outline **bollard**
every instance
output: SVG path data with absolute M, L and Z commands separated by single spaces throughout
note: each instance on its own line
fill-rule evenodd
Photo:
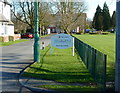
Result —
M 42 51 L 44 48 L 44 42 L 42 42 Z

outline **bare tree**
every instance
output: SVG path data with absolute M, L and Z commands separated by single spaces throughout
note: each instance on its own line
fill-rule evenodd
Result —
M 50 3 L 46 2 L 41 2 L 43 3 L 39 3 L 39 20 L 40 32 L 43 34 L 45 34 L 45 31 L 48 26 L 52 23 L 53 19 L 53 17 L 51 13 L 51 8 Z
M 15 29 L 15 33 L 25 33 L 28 26 L 28 25 L 22 22 L 21 21 L 16 19 L 16 17 L 12 16 L 12 21 L 14 24 Z M 22 19 L 22 18 L 18 12 L 16 16 L 20 19 Z
M 56 17 L 57 15 L 56 19 L 58 26 L 64 31 L 69 34 L 70 34 L 71 30 L 75 29 L 78 25 L 79 27 L 79 23 L 81 18 L 82 13 L 86 10 L 86 6 L 85 6 L 84 2 L 58 2 L 56 3 L 55 1 L 56 8 L 57 10 Z
M 13 3 L 13 7 L 12 12 L 16 18 L 18 20 L 28 25 L 32 31 L 33 33 L 34 31 L 34 2 L 15 2 L 17 3 Z M 48 26 L 45 25 L 48 25 L 50 22 L 50 18 L 49 20 L 50 16 L 50 10 L 49 3 L 45 2 L 47 3 L 43 2 L 39 2 L 39 26 L 40 28 L 44 28 Z M 20 14 L 21 15 L 17 16 L 18 12 Z M 43 30 L 44 29 L 41 29 L 41 33 Z
M 12 12 L 16 18 L 18 20 L 28 25 L 32 31 L 33 33 L 34 25 L 34 6 L 33 2 L 15 2 L 17 3 L 13 3 L 13 7 Z M 16 15 L 19 13 L 19 16 Z

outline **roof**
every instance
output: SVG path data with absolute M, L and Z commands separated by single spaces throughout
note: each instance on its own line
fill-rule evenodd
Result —
M 8 5 L 13 6 L 6 0 L 0 0 L 0 2 L 2 2 Z
M 11 20 L 10 22 L 9 20 L 8 25 L 14 25 L 14 24 Z
M 7 20 L 3 14 L 0 14 L 0 22 L 9 22 L 9 20 Z

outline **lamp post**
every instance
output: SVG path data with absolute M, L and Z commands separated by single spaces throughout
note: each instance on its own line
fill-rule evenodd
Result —
M 115 82 L 115 91 L 119 93 L 120 93 L 120 0 L 117 0 L 116 6 L 117 4 L 116 9 L 116 69 Z
M 35 24 L 34 31 L 34 62 L 40 62 L 40 46 L 39 42 L 40 44 L 39 39 L 40 41 L 38 30 L 38 0 L 36 0 L 34 3 L 35 13 L 34 26 Z

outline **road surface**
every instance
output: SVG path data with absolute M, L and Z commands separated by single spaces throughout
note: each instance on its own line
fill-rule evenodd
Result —
M 2 56 L 2 63 L 1 61 L 0 64 L 0 68 L 2 68 L 2 78 L 1 76 L 2 80 L 2 92 L 4 93 L 8 92 L 6 93 L 28 93 L 26 92 L 33 93 L 28 90 L 24 88 L 21 88 L 21 87 L 18 82 L 18 76 L 21 70 L 27 66 L 29 64 L 33 62 L 33 48 L 34 42 L 33 38 L 32 40 L 24 42 L 18 43 L 13 45 L 7 46 L 2 47 L 2 55 L 1 54 L 0 56 Z M 45 46 L 49 44 L 50 42 L 50 40 L 51 36 L 49 36 L 41 39 L 41 43 L 44 42 L 45 42 Z

